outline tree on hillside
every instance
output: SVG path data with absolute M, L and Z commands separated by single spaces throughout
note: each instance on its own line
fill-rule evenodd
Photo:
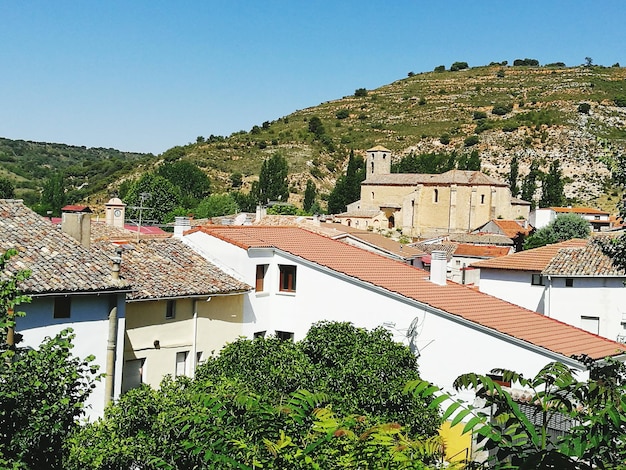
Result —
M 190 162 L 181 160 L 179 161 L 165 163 L 159 167 L 157 174 L 163 177 L 175 186 L 179 187 L 182 200 L 182 204 L 187 207 L 193 207 L 202 199 L 209 195 L 211 187 L 210 181 L 207 175 L 195 165 Z
M 321 138 L 325 134 L 325 130 L 323 124 L 321 120 L 318 116 L 313 116 L 309 119 L 308 128 L 309 132 L 313 133 L 317 138 Z
M 516 197 L 519 193 L 519 189 L 517 183 L 518 178 L 519 174 L 519 167 L 518 156 L 515 154 L 512 158 L 510 165 L 510 171 L 507 179 L 510 189 L 512 197 Z
M 146 173 L 140 179 L 133 183 L 123 201 L 128 205 L 127 210 L 128 217 L 138 221 L 140 214 L 143 221 L 153 220 L 159 223 L 165 223 L 174 220 L 170 213 L 180 206 L 181 199 L 180 194 L 180 189 L 163 177 L 153 173 Z M 142 211 L 138 207 L 145 207 Z
M 566 200 L 564 192 L 564 183 L 559 160 L 555 159 L 551 164 L 548 173 L 543 177 L 542 194 L 539 203 L 539 207 L 560 207 L 565 204 Z
M 195 209 L 194 215 L 198 218 L 209 218 L 227 215 L 235 214 L 239 212 L 239 208 L 235 199 L 229 194 L 223 193 L 225 194 L 212 194 L 201 201 Z
M 590 234 L 590 229 L 589 222 L 577 214 L 567 213 L 558 216 L 557 218 L 546 226 L 541 228 L 525 239 L 524 244 L 524 250 L 526 250 L 576 238 L 588 238 Z
M 522 199 L 531 203 L 531 209 L 534 209 L 536 206 L 535 195 L 537 188 L 537 180 L 541 177 L 542 173 L 539 169 L 539 165 L 538 161 L 534 160 L 530 164 L 529 172 L 523 180 L 521 187 L 521 197 Z
M 14 310 L 21 304 L 31 300 L 19 292 L 19 284 L 31 274 L 27 271 L 19 271 L 10 275 L 5 269 L 11 257 L 17 254 L 17 250 L 9 250 L 0 259 L 0 269 L 3 275 L 0 281 L 0 464 L 1 468 L 26 469 L 63 469 L 63 459 L 68 436 L 79 426 L 78 419 L 84 414 L 84 406 L 95 377 L 96 367 L 90 364 L 94 357 L 81 360 L 71 355 L 73 333 L 66 329 L 52 338 L 48 338 L 36 349 L 19 347 L 19 334 L 14 333 L 16 315 L 23 315 Z
M 15 187 L 11 180 L 6 178 L 0 177 L 0 199 L 13 199 L 15 196 Z
M 287 202 L 289 196 L 288 179 L 288 165 L 286 160 L 281 154 L 274 154 L 270 159 L 266 160 L 262 163 L 261 170 L 259 176 L 258 184 L 254 189 L 256 197 L 258 202 L 264 205 L 271 201 L 278 201 Z
M 455 151 L 449 154 L 445 153 L 435 154 L 436 153 L 420 154 L 416 154 L 412 152 L 410 154 L 401 158 L 399 162 L 392 164 L 392 172 L 397 173 L 407 173 L 416 174 L 420 173 L 429 174 L 439 174 L 450 170 L 456 168 L 457 164 L 457 157 Z
M 328 203 L 328 211 L 332 214 L 340 213 L 345 211 L 347 205 L 360 199 L 360 189 L 361 183 L 365 178 L 366 174 L 365 169 L 365 161 L 359 157 L 356 158 L 352 149 L 349 159 L 345 175 L 340 176 L 329 196 Z
M 314 182 L 308 178 L 306 188 L 304 193 L 303 204 L 303 208 L 306 212 L 310 212 L 311 209 L 315 201 L 317 190 Z
M 61 216 L 61 208 L 66 205 L 65 181 L 62 172 L 56 172 L 49 176 L 44 183 L 39 205 L 37 211 L 44 216 L 50 210 L 54 216 Z

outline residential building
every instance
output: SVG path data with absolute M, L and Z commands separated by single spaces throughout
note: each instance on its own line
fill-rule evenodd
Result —
M 6 272 L 12 273 L 24 269 L 32 271 L 30 277 L 19 286 L 22 292 L 30 296 L 32 301 L 19 306 L 19 310 L 27 314 L 16 321 L 16 331 L 24 337 L 21 346 L 37 348 L 46 337 L 52 337 L 67 328 L 72 328 L 75 334 L 73 354 L 82 359 L 93 354 L 100 373 L 106 373 L 106 377 L 96 385 L 87 402 L 87 414 L 92 419 L 103 415 L 104 405 L 121 394 L 125 320 L 125 297 L 131 287 L 127 281 L 119 277 L 119 260 L 114 249 L 103 252 L 89 247 L 90 215 L 88 211 L 76 209 L 63 215 L 63 226 L 59 227 L 26 207 L 21 200 L 6 200 L 0 200 L 0 250 L 17 249 L 20 253 L 9 261 Z
M 466 232 L 499 216 L 506 219 L 527 218 L 530 207 L 529 203 L 512 197 L 508 185 L 478 171 L 452 170 L 442 174 L 403 174 L 391 173 L 392 153 L 381 145 L 367 150 L 366 171 L 366 178 L 361 184 L 361 199 L 347 206 L 347 212 L 335 216 L 341 223 L 364 229 L 396 229 L 408 236 L 422 237 L 445 233 Z
M 593 239 L 585 240 L 575 239 L 492 259 L 475 262 L 470 266 L 480 268 L 480 291 L 569 324 L 576 326 L 610 339 L 624 341 L 626 334 L 626 307 L 624 303 L 626 272 L 613 264 L 611 260 Z
M 566 214 L 577 214 L 589 222 L 591 230 L 595 232 L 606 231 L 611 228 L 611 220 L 610 213 L 608 212 L 593 208 L 585 207 L 549 207 L 547 208 L 540 208 L 533 210 L 530 214 L 530 224 L 539 229 L 545 227 L 556 219 L 559 215 Z
M 488 373 L 494 368 L 503 366 L 533 376 L 549 361 L 560 361 L 585 374 L 586 367 L 576 356 L 583 354 L 597 360 L 609 356 L 623 358 L 625 346 L 445 279 L 445 253 L 434 251 L 430 273 L 403 263 L 295 227 L 219 226 L 203 226 L 184 232 L 183 242 L 221 268 L 232 270 L 240 280 L 256 286 L 254 292 L 248 293 L 244 304 L 243 333 L 248 337 L 271 334 L 285 339 L 302 340 L 312 323 L 323 320 L 349 321 L 360 327 L 370 328 L 382 327 L 391 329 L 398 341 L 403 341 L 418 355 L 422 377 L 449 389 L 457 376 L 466 372 Z
M 493 219 L 472 231 L 473 234 L 493 234 L 508 237 L 513 243 L 516 251 L 522 251 L 524 239 L 533 231 L 533 227 L 524 219 L 513 220 Z

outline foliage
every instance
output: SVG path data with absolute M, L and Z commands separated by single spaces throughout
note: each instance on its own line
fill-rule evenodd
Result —
M 445 72 L 446 68 L 445 65 L 439 65 L 434 68 L 434 72 L 441 73 L 441 72 Z
M 127 214 L 129 218 L 138 220 L 141 212 L 142 220 L 146 221 L 150 220 L 159 223 L 165 223 L 171 221 L 171 212 L 179 206 L 181 199 L 179 188 L 163 177 L 153 173 L 146 173 L 140 179 L 133 183 L 123 201 L 128 205 L 127 210 Z M 144 207 L 144 209 L 140 211 L 139 207 Z
M 450 142 L 450 135 L 446 133 L 445 133 L 441 135 L 439 139 L 440 143 L 444 145 L 448 145 Z
M 451 65 L 450 70 L 451 71 L 456 71 L 463 70 L 469 68 L 469 66 L 467 62 L 455 62 Z
M 537 182 L 539 178 L 541 178 L 542 173 L 539 169 L 539 164 L 537 160 L 533 160 L 530 165 L 529 172 L 524 178 L 522 182 L 521 189 L 521 197 L 522 199 L 531 203 L 531 209 L 534 209 L 536 206 L 535 195 L 537 188 Z
M 6 178 L 0 177 L 0 199 L 13 199 L 15 196 L 15 187 L 11 180 Z
M 159 167 L 157 174 L 163 177 L 179 189 L 183 205 L 190 207 L 196 205 L 198 201 L 209 195 L 211 187 L 209 177 L 194 164 L 188 161 L 182 160 L 178 161 L 165 163 Z
M 7 272 L 7 264 L 12 256 L 17 254 L 17 250 L 8 250 L 0 260 L 0 269 L 4 274 L 0 283 L 0 464 L 5 468 L 41 469 L 62 469 L 63 448 L 68 436 L 77 426 L 77 420 L 83 414 L 84 404 L 91 391 L 97 368 L 90 364 L 94 357 L 81 360 L 71 355 L 73 334 L 70 329 L 63 330 L 53 338 L 46 338 L 38 349 L 22 348 L 17 345 L 20 335 L 14 334 L 15 345 L 11 339 L 16 317 L 24 314 L 13 310 L 18 306 L 31 300 L 19 292 L 18 285 L 31 274 L 27 271 Z
M 231 187 L 234 188 L 240 188 L 243 183 L 243 177 L 241 173 L 239 172 L 234 172 L 230 174 Z
M 392 172 L 396 173 L 431 174 L 439 174 L 450 170 L 456 168 L 456 153 L 453 152 L 449 154 L 445 153 L 437 154 L 416 154 L 412 152 L 409 155 L 405 156 L 398 162 L 392 165 Z
M 245 212 L 255 212 L 257 204 L 257 199 L 253 191 L 246 193 L 239 191 L 234 191 L 229 193 L 236 203 L 240 211 Z
M 474 111 L 473 114 L 473 120 L 477 120 L 486 119 L 487 117 L 487 116 L 486 112 L 482 111 Z
M 213 194 L 203 199 L 198 205 L 195 210 L 195 216 L 199 218 L 209 218 L 227 215 L 235 214 L 239 212 L 239 207 L 235 199 L 231 194 L 224 193 L 220 194 Z
M 551 164 L 548 173 L 543 177 L 542 190 L 542 195 L 539 203 L 539 207 L 559 207 L 564 205 L 566 201 L 564 190 L 564 183 L 559 159 L 554 159 Z
M 577 108 L 577 111 L 582 114 L 589 114 L 589 113 L 591 109 L 591 105 L 588 103 L 580 103 Z
M 363 97 L 367 96 L 367 89 L 363 88 L 359 88 L 355 90 L 354 96 L 357 97 Z
M 590 369 L 589 380 L 578 381 L 573 370 L 558 362 L 549 363 L 533 377 L 527 378 L 514 371 L 503 369 L 491 370 L 500 380 L 494 380 L 491 376 L 469 373 L 456 378 L 455 389 L 472 389 L 483 404 L 479 407 L 465 404 L 426 382 L 418 381 L 407 384 L 406 393 L 427 397 L 438 396 L 430 403 L 431 407 L 447 401 L 448 405 L 443 414 L 444 418 L 452 418 L 452 425 L 465 421 L 464 432 L 474 432 L 482 449 L 490 451 L 490 468 L 513 469 L 556 469 L 589 470 L 593 468 L 620 468 L 626 456 L 622 443 L 626 437 L 624 406 L 625 365 L 612 359 L 596 362 L 583 357 L 579 360 L 587 363 Z M 510 382 L 510 387 L 524 390 L 528 398 L 525 404 L 514 398 L 509 387 L 501 384 Z M 563 421 L 569 428 L 568 432 L 556 433 L 550 431 L 556 421 Z
M 469 147 L 475 145 L 479 143 L 479 137 L 476 135 L 472 135 L 467 137 L 464 139 L 464 145 L 465 147 Z
M 539 66 L 539 61 L 535 59 L 530 59 L 527 58 L 523 59 L 515 59 L 513 63 L 514 66 Z
M 60 171 L 49 176 L 43 186 L 39 205 L 37 208 L 37 212 L 43 215 L 50 211 L 51 211 L 52 215 L 57 217 L 61 215 L 61 208 L 65 206 L 66 204 L 65 182 L 63 174 Z
M 480 171 L 481 167 L 481 161 L 480 156 L 477 150 L 472 150 L 469 154 L 465 153 L 460 156 L 457 163 L 457 168 L 460 170 L 476 171 Z
M 257 200 L 262 204 L 266 204 L 271 201 L 281 201 L 286 202 L 289 196 L 289 192 L 287 179 L 288 171 L 288 167 L 286 159 L 281 154 L 275 154 L 269 159 L 264 161 L 262 165 L 259 177 L 258 186 L 255 188 Z
M 341 120 L 344 119 L 348 118 L 350 114 L 349 110 L 344 108 L 337 111 L 335 115 L 337 119 Z
M 334 214 L 340 213 L 345 211 L 347 205 L 360 199 L 360 186 L 366 175 L 365 161 L 355 156 L 353 151 L 351 151 L 345 175 L 342 175 L 337 181 L 335 186 L 331 192 L 328 199 L 328 209 L 329 213 Z
M 555 220 L 535 232 L 525 239 L 524 244 L 524 249 L 526 250 L 576 238 L 588 238 L 590 234 L 589 222 L 577 214 L 569 213 L 558 215 Z
M 516 197 L 519 193 L 519 188 L 517 184 L 519 173 L 519 166 L 518 157 L 516 153 L 512 158 L 510 165 L 510 169 L 507 181 L 509 185 L 512 197 Z
M 271 204 L 267 209 L 267 215 L 297 215 L 303 212 L 292 204 L 286 203 L 279 203 L 277 204 Z
M 308 126 L 309 132 L 313 133 L 317 138 L 321 138 L 325 133 L 325 130 L 323 124 L 321 120 L 318 116 L 313 116 L 309 119 L 309 123 Z
M 313 205 L 315 201 L 317 190 L 314 182 L 308 178 L 306 188 L 304 193 L 303 204 L 303 208 L 306 212 L 310 212 Z
M 621 107 L 626 107 L 626 96 L 619 96 L 614 98 L 614 102 L 616 106 Z
M 502 116 L 507 114 L 511 112 L 513 108 L 512 104 L 497 104 L 495 105 L 494 105 L 491 112 L 492 114 Z

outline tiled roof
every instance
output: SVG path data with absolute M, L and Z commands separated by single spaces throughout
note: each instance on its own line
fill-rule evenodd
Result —
M 3 253 L 10 248 L 19 249 L 19 256 L 13 257 L 7 266 L 9 274 L 24 269 L 31 270 L 32 274 L 21 286 L 23 292 L 30 295 L 60 293 L 105 291 L 109 290 L 128 289 L 128 282 L 121 280 L 116 280 L 111 276 L 113 251 L 108 254 L 83 247 L 72 237 L 62 232 L 61 228 L 46 218 L 40 216 L 25 206 L 21 200 L 0 199 L 0 249 Z
M 510 238 L 514 238 L 520 234 L 524 235 L 528 235 L 532 229 L 529 225 L 525 229 L 518 221 L 514 220 L 493 219 L 492 222 L 499 227 L 503 234 Z
M 462 243 L 484 244 L 491 245 L 499 245 L 512 246 L 514 243 L 512 239 L 504 235 L 488 233 L 459 233 L 457 234 L 449 234 L 447 238 L 451 241 Z
M 591 214 L 602 215 L 609 215 L 609 212 L 603 211 L 598 209 L 586 207 L 550 207 L 554 212 L 563 213 Z
M 368 152 L 371 151 L 377 151 L 390 152 L 390 150 L 381 145 L 376 145 L 376 146 L 372 148 L 367 150 Z
M 463 185 L 509 186 L 507 184 L 478 171 L 456 170 L 451 170 L 441 174 L 405 174 L 401 173 L 369 175 L 362 184 L 369 185 L 416 185 L 420 184 L 431 185 L 448 185 L 452 184 Z
M 141 241 L 138 243 L 134 241 L 125 243 L 123 247 L 120 276 L 130 282 L 134 288 L 127 296 L 128 300 L 150 300 L 165 298 L 222 294 L 237 292 L 246 292 L 252 288 L 248 285 L 239 281 L 228 275 L 177 239 L 172 238 L 164 239 L 155 238 Z M 114 245 L 106 240 L 94 244 L 104 251 L 113 249 Z
M 412 259 L 424 255 L 425 252 L 415 247 L 407 245 L 377 233 L 361 230 L 356 230 L 351 232 L 332 237 L 337 240 L 344 240 L 347 238 L 352 238 L 378 248 L 383 251 L 393 254 L 404 259 Z
M 542 272 L 541 274 L 559 276 L 598 276 L 621 277 L 626 276 L 625 270 L 614 265 L 611 258 L 603 253 L 599 245 L 590 239 L 587 244 L 581 247 L 564 247 L 558 250 L 553 258 Z
M 454 253 L 455 256 L 463 256 L 472 257 L 489 258 L 500 257 L 508 255 L 511 252 L 509 247 L 485 245 L 459 244 Z
M 196 229 L 246 249 L 258 247 L 273 247 L 354 278 L 375 285 L 430 306 L 447 313 L 528 343 L 568 357 L 579 354 L 586 354 L 595 359 L 626 352 L 625 346 L 531 311 L 452 282 L 439 286 L 429 281 L 427 272 L 394 260 L 293 227 L 225 227 L 207 226 Z
M 449 261 L 456 250 L 458 246 L 458 243 L 445 241 L 440 242 L 442 243 L 430 243 L 420 242 L 412 244 L 411 246 L 418 248 L 426 253 L 430 254 L 434 251 L 442 251 L 446 252 L 447 260 Z

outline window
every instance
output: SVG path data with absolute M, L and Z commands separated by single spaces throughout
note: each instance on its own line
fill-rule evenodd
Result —
M 280 279 L 279 290 L 282 292 L 296 292 L 296 266 L 290 265 L 279 265 L 280 275 Z
M 438 203 L 439 199 L 439 193 L 438 189 L 434 189 L 434 193 L 433 198 L 434 203 Z
M 485 202 L 485 196 L 486 195 L 482 194 L 480 196 L 480 204 L 484 204 Z
M 71 306 L 71 298 L 66 296 L 62 297 L 54 297 L 54 303 L 53 318 L 70 318 Z
M 540 274 L 532 274 L 531 283 L 531 285 L 544 286 L 544 277 Z
M 123 393 L 127 391 L 140 386 L 144 382 L 145 364 L 145 358 L 143 359 L 126 360 L 124 364 L 122 374 L 122 391 Z
M 572 278 L 566 278 L 565 281 L 565 286 L 568 287 L 573 287 L 574 283 L 574 279 Z
M 196 354 L 196 366 L 200 364 L 202 360 L 202 356 L 203 352 L 202 351 L 198 351 Z
M 581 329 L 585 330 L 591 333 L 599 334 L 599 317 L 585 316 L 581 316 Z
M 182 351 L 176 353 L 176 363 L 175 376 L 182 376 L 186 375 L 187 369 L 187 362 L 189 351 Z
M 256 268 L 256 281 L 255 288 L 256 292 L 263 292 L 264 290 L 264 281 L 265 275 L 267 271 L 268 266 L 269 265 L 266 264 L 262 265 L 257 265 Z
M 373 175 L 374 171 L 374 163 L 372 160 L 371 165 L 371 172 Z
M 293 341 L 294 337 L 294 333 L 293 332 L 289 332 L 276 330 L 275 333 L 277 338 L 284 341 Z
M 175 318 L 175 301 L 173 300 L 168 300 L 167 302 L 165 318 L 167 319 L 171 319 Z
M 259 338 L 264 338 L 266 333 L 266 331 L 258 331 L 253 334 L 253 337 L 254 339 Z

